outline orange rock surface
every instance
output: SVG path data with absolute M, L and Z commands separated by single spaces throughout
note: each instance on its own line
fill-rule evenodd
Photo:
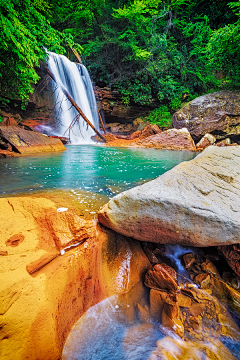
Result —
M 60 358 L 64 342 L 73 325 L 84 312 L 90 307 L 106 297 L 119 293 L 127 293 L 140 279 L 150 265 L 138 242 L 117 234 L 110 230 L 104 231 L 91 220 L 84 220 L 71 211 L 59 212 L 54 202 L 46 198 L 23 197 L 19 198 L 0 198 L 0 261 L 0 356 L 1 360 L 13 359 L 18 360 L 28 359 L 37 360 L 56 360 Z M 128 264 L 126 268 L 126 259 Z
M 63 151 L 66 149 L 60 139 L 53 138 L 49 138 L 49 137 L 37 132 L 24 130 L 20 127 L 16 126 L 0 126 L 0 134 L 4 139 L 8 141 L 11 146 L 18 152 L 23 155 L 37 153 L 42 152 L 46 152 Z

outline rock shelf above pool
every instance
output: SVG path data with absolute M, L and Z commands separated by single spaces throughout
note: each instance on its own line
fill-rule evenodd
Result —
M 19 126 L 0 126 L 0 139 L 6 144 L 6 148 L 5 152 L 1 150 L 2 157 L 13 156 L 17 153 L 24 155 L 45 152 L 65 151 L 65 148 L 61 140 L 57 138 L 51 138 L 46 135 L 33 131 L 29 131 L 24 129 Z
M 150 264 L 138 242 L 108 230 L 103 231 L 91 220 L 86 220 L 69 210 L 57 207 L 55 203 L 44 197 L 39 198 L 30 197 L 0 198 L 0 206 L 2 210 L 0 214 L 0 270 L 1 274 L 0 289 L 0 356 L 1 360 L 13 359 L 18 360 L 56 360 L 61 358 L 62 347 L 67 336 L 73 325 L 83 313 L 93 305 L 105 298 L 115 294 L 124 294 L 131 290 L 133 286 L 141 280 L 146 270 L 150 268 Z M 127 259 L 128 266 L 125 265 Z
M 98 218 L 102 224 L 122 234 L 139 240 L 160 243 L 173 243 L 198 247 L 222 245 L 227 245 L 240 242 L 240 223 L 239 219 L 240 207 L 240 149 L 236 146 L 225 148 L 210 146 L 193 160 L 182 163 L 154 180 L 124 192 L 114 197 L 99 211 Z

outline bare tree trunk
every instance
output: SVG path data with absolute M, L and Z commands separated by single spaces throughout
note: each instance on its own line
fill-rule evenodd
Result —
M 105 143 L 106 141 L 104 137 L 103 137 L 93 125 L 87 118 L 79 107 L 75 102 L 64 86 L 62 86 L 58 84 L 59 88 L 60 87 L 64 94 L 71 103 L 75 108 L 84 120 L 95 132 Z M 50 77 L 56 82 L 55 76 L 53 74 L 48 68 L 47 71 Z
M 107 133 L 104 125 L 104 123 L 102 117 L 98 108 L 97 107 L 100 122 L 106 136 Z
M 72 47 L 71 48 L 71 49 L 73 53 L 77 59 L 80 64 L 82 64 L 82 61 L 80 56 L 76 50 Z

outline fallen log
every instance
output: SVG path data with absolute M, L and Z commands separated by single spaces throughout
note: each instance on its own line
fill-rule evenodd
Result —
M 105 143 L 106 141 L 105 139 L 94 126 L 87 118 L 79 107 L 73 99 L 66 89 L 62 84 L 58 84 L 59 88 L 60 87 L 64 94 L 71 103 L 81 116 L 84 120 L 95 132 Z M 47 70 L 47 71 L 50 77 L 57 83 L 55 77 L 52 72 L 48 69 Z

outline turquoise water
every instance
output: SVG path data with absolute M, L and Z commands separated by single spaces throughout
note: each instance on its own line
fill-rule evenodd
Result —
M 55 189 L 65 189 L 84 190 L 105 195 L 108 197 L 142 183 L 155 178 L 183 161 L 190 160 L 196 156 L 194 152 L 173 151 L 149 149 L 136 149 L 114 148 L 90 145 L 83 145 L 79 146 L 68 146 L 65 152 L 14 158 L 0 160 L 0 195 L 5 196 L 10 194 L 15 195 L 25 192 L 34 193 L 35 191 Z

